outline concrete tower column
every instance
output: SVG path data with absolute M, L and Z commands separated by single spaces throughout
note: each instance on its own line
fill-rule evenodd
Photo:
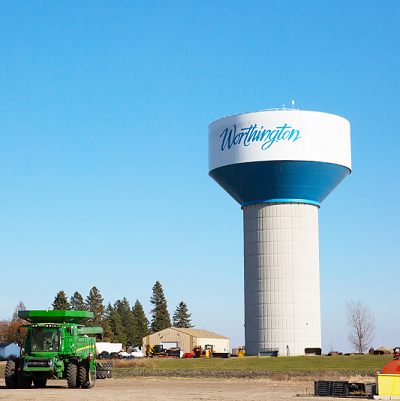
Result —
M 244 229 L 244 275 L 245 297 L 245 331 L 246 355 L 257 355 L 261 349 L 279 349 L 279 355 L 286 355 L 288 345 L 291 355 L 303 355 L 305 348 L 321 348 L 320 295 L 319 272 L 318 213 L 318 207 L 314 205 L 295 203 L 263 203 L 243 207 Z

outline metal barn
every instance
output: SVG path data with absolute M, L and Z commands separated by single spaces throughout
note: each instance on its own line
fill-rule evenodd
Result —
M 205 347 L 205 345 L 212 345 L 214 353 L 218 353 L 225 354 L 230 352 L 230 338 L 202 329 L 188 329 L 171 327 L 149 335 L 143 338 L 143 349 L 145 350 L 147 345 L 162 345 L 166 349 L 178 347 L 181 348 L 184 353 L 192 352 L 193 348 L 197 346 Z

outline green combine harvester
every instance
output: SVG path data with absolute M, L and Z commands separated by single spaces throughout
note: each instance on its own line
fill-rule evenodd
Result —
M 94 386 L 96 378 L 96 338 L 89 335 L 99 334 L 103 332 L 102 327 L 86 327 L 82 324 L 93 317 L 93 313 L 88 311 L 54 310 L 32 310 L 30 311 L 19 311 L 17 316 L 31 323 L 20 326 L 27 328 L 27 334 L 25 350 L 21 357 L 8 361 L 5 370 L 5 383 L 7 388 L 30 388 L 33 380 L 34 387 L 40 388 L 45 387 L 48 379 L 66 379 L 70 388 L 90 388 Z

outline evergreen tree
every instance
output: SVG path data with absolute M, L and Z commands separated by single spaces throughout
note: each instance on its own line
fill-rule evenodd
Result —
M 136 302 L 132 309 L 134 317 L 134 334 L 133 345 L 139 347 L 143 346 L 143 337 L 147 336 L 150 332 L 149 327 L 149 322 L 145 314 L 142 305 L 137 299 Z
M 82 295 L 78 292 L 76 291 L 70 299 L 71 309 L 75 311 L 86 311 L 87 309 L 87 307 L 83 299 Z
M 115 342 L 114 340 L 114 336 L 111 328 L 109 320 L 106 318 L 104 318 L 102 322 L 102 324 L 103 332 L 101 337 L 96 339 L 96 341 L 103 342 Z
M 122 328 L 122 324 L 119 316 L 110 303 L 106 308 L 105 318 L 103 320 L 103 327 L 102 325 L 104 331 L 103 335 L 104 341 L 115 342 L 121 342 L 123 329 Z
M 120 300 L 116 301 L 114 305 L 114 309 L 119 316 L 122 324 L 123 334 L 123 339 L 121 342 L 125 345 L 132 345 L 134 338 L 134 318 L 133 313 L 130 307 L 129 301 L 124 297 L 122 301 Z
M 56 296 L 52 305 L 54 310 L 70 310 L 71 308 L 70 304 L 64 291 L 59 291 Z
M 186 304 L 182 301 L 177 307 L 175 313 L 174 311 L 173 320 L 173 327 L 182 328 L 189 328 L 193 327 L 191 324 L 191 314 L 188 313 L 188 309 Z
M 114 342 L 120 342 L 124 344 L 126 341 L 124 329 L 122 323 L 121 317 L 116 309 L 114 303 L 114 308 L 109 304 L 110 308 L 109 311 L 110 321 L 110 325 L 114 335 Z
M 151 329 L 153 333 L 162 330 L 166 328 L 171 327 L 170 315 L 167 309 L 167 304 L 162 287 L 159 281 L 156 282 L 152 289 L 153 293 L 150 299 L 151 304 L 155 307 L 151 310 L 152 316 Z
M 102 298 L 99 290 L 94 286 L 90 291 L 86 299 L 87 310 L 94 312 L 92 313 L 94 314 L 93 319 L 88 320 L 88 325 L 93 327 L 96 326 L 101 326 L 105 313 L 105 309 L 103 303 L 103 298 Z

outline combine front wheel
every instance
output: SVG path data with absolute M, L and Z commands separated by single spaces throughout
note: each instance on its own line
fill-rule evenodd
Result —
M 5 382 L 6 388 L 10 388 L 15 389 L 18 387 L 17 374 L 18 359 L 16 360 L 8 360 L 6 365 L 5 372 Z
M 32 377 L 28 376 L 24 376 L 23 374 L 24 358 L 21 358 L 19 361 L 17 373 L 17 376 L 18 388 L 23 389 L 30 388 L 32 384 Z

